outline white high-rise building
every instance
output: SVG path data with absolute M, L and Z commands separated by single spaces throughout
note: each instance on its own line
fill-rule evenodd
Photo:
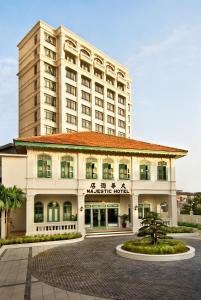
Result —
M 95 131 L 112 135 L 131 137 L 131 79 L 126 68 L 63 26 L 61 26 L 56 29 L 40 20 L 25 36 L 18 45 L 19 51 L 19 137 L 38 135 L 43 135 L 79 131 Z

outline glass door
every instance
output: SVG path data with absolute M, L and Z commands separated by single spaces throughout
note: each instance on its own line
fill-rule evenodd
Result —
M 100 208 L 99 213 L 99 226 L 102 227 L 106 227 L 106 209 L 104 208 Z
M 118 207 L 108 207 L 108 226 L 114 227 L 118 226 Z
M 95 210 L 93 207 L 93 227 L 99 227 L 99 209 L 96 208 Z

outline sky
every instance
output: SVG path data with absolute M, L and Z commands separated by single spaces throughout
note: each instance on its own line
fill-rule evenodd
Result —
M 0 0 L 0 79 L 0 145 L 10 142 L 18 135 L 18 80 L 16 75 L 18 71 L 18 57 L 17 44 L 36 22 L 41 19 L 56 28 L 62 24 L 127 67 L 133 81 L 133 123 L 132 127 L 134 140 L 135 139 L 186 149 L 190 152 L 186 157 L 177 160 L 176 167 L 177 189 L 194 192 L 201 191 L 201 178 L 200 174 L 201 160 L 201 17 L 201 0 L 195 0 L 70 0 L 40 0 L 29 1 Z

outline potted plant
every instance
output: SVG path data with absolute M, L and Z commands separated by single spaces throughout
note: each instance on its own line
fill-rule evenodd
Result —
M 127 222 L 129 219 L 129 218 L 128 214 L 124 214 L 120 216 L 122 223 L 122 227 L 125 228 L 126 228 L 127 224 Z

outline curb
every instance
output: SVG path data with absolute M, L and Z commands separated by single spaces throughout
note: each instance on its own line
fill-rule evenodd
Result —
M 84 240 L 84 237 L 79 237 L 81 238 L 65 240 L 51 241 L 44 242 L 28 243 L 21 244 L 3 245 L 0 249 L 0 256 L 5 250 L 10 249 L 14 249 L 23 248 L 32 247 L 47 246 L 62 245 L 75 243 L 80 242 Z
M 136 253 L 123 250 L 122 247 L 123 244 L 116 246 L 116 254 L 122 257 L 135 260 L 150 261 L 165 261 L 163 262 L 178 261 L 188 259 L 189 259 L 195 256 L 195 248 L 192 247 L 188 245 L 187 246 L 189 249 L 190 250 L 184 253 L 172 254 L 160 255 L 152 254 L 154 255 L 146 254 Z

